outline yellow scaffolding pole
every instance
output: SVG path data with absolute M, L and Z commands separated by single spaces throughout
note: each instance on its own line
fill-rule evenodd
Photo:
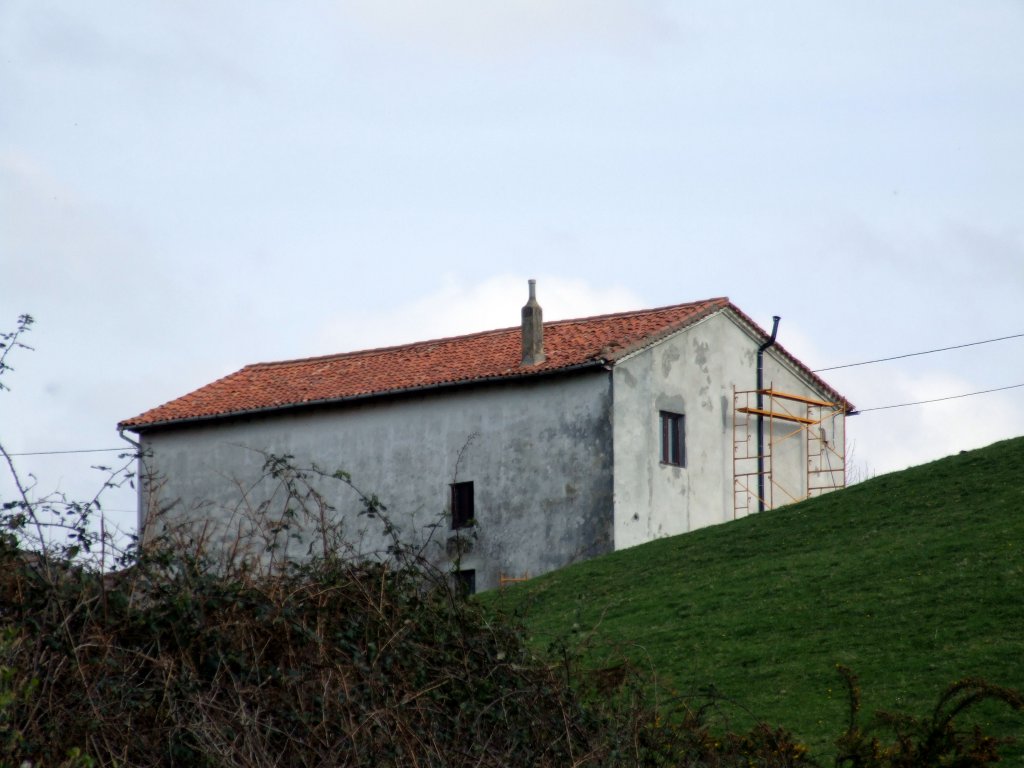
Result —
M 733 427 L 733 518 L 748 515 L 754 502 L 763 501 L 765 508 L 774 508 L 774 496 L 777 491 L 790 503 L 845 486 L 845 411 L 842 404 L 806 395 L 776 390 L 770 385 L 762 390 L 734 390 Z M 804 454 L 806 463 L 802 488 L 785 488 L 773 467 L 773 459 L 780 444 L 800 434 L 806 435 Z M 763 456 L 759 457 L 751 439 L 752 425 L 757 417 L 768 418 L 768 439 Z M 756 490 L 759 473 L 764 475 L 765 499 L 760 499 Z M 796 426 L 782 434 L 777 433 L 776 421 Z M 769 399 L 767 405 L 760 408 L 753 405 L 758 394 Z M 757 468 L 758 457 L 761 461 L 762 473 Z M 843 440 L 836 439 L 841 427 Z

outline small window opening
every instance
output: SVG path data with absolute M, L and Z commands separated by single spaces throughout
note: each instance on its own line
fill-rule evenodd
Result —
M 685 419 L 684 415 L 661 410 L 660 415 L 661 441 L 661 463 L 681 467 L 685 466 L 685 444 L 684 435 Z
M 476 575 L 474 569 L 467 569 L 455 572 L 454 577 L 456 590 L 461 596 L 467 597 L 476 593 Z
M 454 531 L 471 525 L 475 519 L 474 504 L 474 483 L 470 481 L 451 484 L 451 527 Z

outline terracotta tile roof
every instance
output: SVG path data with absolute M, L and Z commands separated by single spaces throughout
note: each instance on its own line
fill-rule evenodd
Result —
M 544 323 L 545 362 L 526 368 L 522 367 L 520 326 L 466 335 L 321 357 L 250 365 L 184 396 L 121 422 L 118 427 L 135 431 L 176 423 L 431 388 L 441 386 L 531 376 L 611 363 L 709 315 L 728 308 L 763 335 L 764 331 L 729 303 L 725 297 L 667 307 Z M 820 383 L 824 391 L 839 396 L 793 357 L 786 353 L 800 368 Z

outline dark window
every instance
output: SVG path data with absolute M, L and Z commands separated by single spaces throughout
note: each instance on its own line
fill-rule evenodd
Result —
M 451 526 L 453 530 L 469 526 L 474 520 L 474 486 L 473 481 L 451 484 Z
M 455 587 L 459 594 L 463 596 L 467 596 L 475 594 L 476 588 L 475 569 L 467 569 L 455 572 Z
M 660 416 L 661 442 L 661 462 L 667 464 L 681 467 L 685 465 L 685 446 L 684 433 L 685 419 L 684 415 L 669 412 L 661 411 Z

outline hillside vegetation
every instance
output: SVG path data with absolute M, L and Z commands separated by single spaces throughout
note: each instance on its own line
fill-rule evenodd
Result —
M 940 717 L 899 723 L 906 738 L 877 743 L 845 724 L 846 696 L 833 664 L 844 662 L 862 675 L 868 707 L 887 706 L 926 716 L 948 682 L 971 674 L 1018 687 L 1021 564 L 1009 482 L 972 507 L 980 491 L 962 478 L 1011 474 L 998 449 L 924 469 L 927 488 L 945 482 L 945 498 L 893 477 L 808 505 L 615 555 L 529 584 L 522 590 L 469 602 L 396 535 L 383 562 L 370 563 L 352 553 L 320 483 L 337 482 L 360 494 L 366 515 L 388 518 L 378 499 L 357 492 L 346 474 L 292 466 L 289 457 L 268 456 L 266 469 L 284 494 L 253 521 L 272 526 L 239 537 L 232 552 L 262 551 L 263 557 L 236 557 L 184 527 L 156 536 L 130 555 L 131 568 L 106 574 L 72 553 L 79 543 L 30 552 L 21 545 L 38 509 L 23 498 L 2 504 L 0 536 L 0 767 L 28 764 L 78 768 L 96 765 L 303 766 L 606 766 L 610 768 L 808 768 L 829 763 L 827 745 L 845 732 L 839 764 L 845 768 L 914 768 L 937 765 L 980 768 L 997 760 L 997 736 L 1013 732 L 1024 697 L 973 679 L 950 689 Z M 323 553 L 303 562 L 276 557 L 276 538 L 313 530 Z M 499 602 L 529 608 L 532 652 L 519 628 L 486 614 Z M 721 693 L 745 704 L 722 720 Z M 963 711 L 981 718 L 982 731 L 964 730 Z
M 346 471 L 296 466 L 292 456 L 265 454 L 264 473 L 275 489 L 223 532 L 206 520 L 164 516 L 175 504 L 147 509 L 150 528 L 125 549 L 118 548 L 101 523 L 100 495 L 80 501 L 56 491 L 42 496 L 0 445 L 16 493 L 0 500 L 0 766 L 97 766 L 332 766 L 697 768 L 813 768 L 824 763 L 786 728 L 822 744 L 845 731 L 835 764 L 844 768 L 912 768 L 935 765 L 980 768 L 998 760 L 998 735 L 1015 727 L 1006 712 L 1024 710 L 1024 696 L 971 678 L 948 689 L 938 717 L 899 721 L 902 738 L 879 743 L 843 721 L 831 664 L 844 661 L 864 676 L 871 703 L 924 708 L 951 679 L 976 673 L 1020 688 L 1021 492 L 1012 483 L 1024 449 L 1020 440 L 879 481 L 805 505 L 612 556 L 476 602 L 402 540 L 382 501 L 357 489 Z M 369 561 L 329 501 L 340 491 L 356 494 L 366 518 L 379 518 L 391 542 Z M 722 724 L 706 716 L 711 685 L 746 703 L 754 715 Z M 13 332 L 0 332 L 0 377 L 11 369 L 6 360 L 34 321 L 23 314 Z M 496 604 L 525 609 L 533 651 L 518 625 L 492 618 Z M 980 701 L 1004 706 L 980 711 L 984 728 L 965 731 L 958 716 Z M 660 705 L 701 687 L 706 693 L 692 707 Z M 133 480 L 126 466 L 106 472 L 105 489 Z M 308 545 L 306 558 L 288 557 L 291 542 Z
M 481 599 L 489 609 L 517 612 L 525 624 L 530 643 L 540 649 L 565 640 L 591 667 L 613 666 L 620 657 L 651 678 L 650 686 L 662 701 L 711 689 L 743 705 L 732 712 L 734 725 L 756 718 L 783 725 L 808 742 L 819 759 L 827 755 L 849 716 L 846 691 L 835 665 L 846 665 L 861 678 L 864 714 L 881 709 L 929 715 L 942 688 L 971 675 L 1020 690 L 1024 687 L 1024 446 L 1023 437 L 867 481 L 843 491 L 720 526 L 647 544 L 574 566 Z M 1006 707 L 982 706 L 972 715 L 988 732 L 1022 738 L 1021 716 Z M 1020 744 L 1008 751 L 1021 760 Z

